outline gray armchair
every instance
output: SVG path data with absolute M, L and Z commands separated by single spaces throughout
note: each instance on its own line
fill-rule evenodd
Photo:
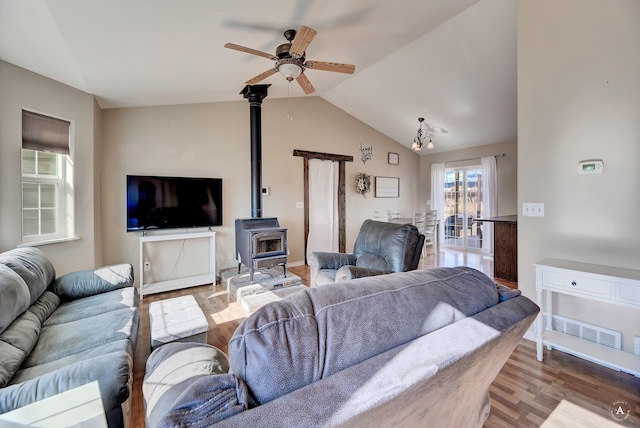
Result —
M 353 253 L 312 252 L 310 260 L 311 268 L 311 286 L 315 286 L 350 279 L 413 270 L 417 268 L 425 238 L 414 225 L 365 220 L 360 230 L 354 246 Z

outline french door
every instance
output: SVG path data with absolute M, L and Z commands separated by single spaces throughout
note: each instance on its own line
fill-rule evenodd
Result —
M 444 229 L 444 246 L 454 247 L 460 249 L 482 251 L 483 245 L 482 224 L 473 219 L 482 217 L 482 168 L 479 164 L 474 166 L 450 168 L 445 168 L 443 217 Z

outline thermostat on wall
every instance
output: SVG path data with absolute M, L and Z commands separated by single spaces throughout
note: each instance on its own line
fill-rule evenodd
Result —
M 603 160 L 587 160 L 579 162 L 578 167 L 578 172 L 581 174 L 586 174 L 601 173 L 603 170 Z

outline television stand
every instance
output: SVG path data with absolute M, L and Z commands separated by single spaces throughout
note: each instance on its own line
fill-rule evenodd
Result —
M 168 291 L 186 288 L 210 283 L 215 285 L 216 281 L 215 256 L 215 232 L 210 231 L 202 232 L 171 234 L 144 235 L 139 238 L 139 274 L 140 278 L 139 291 L 139 296 L 142 301 L 145 294 L 151 294 Z M 208 238 L 210 243 L 209 260 L 209 273 L 204 275 L 199 275 L 144 284 L 144 254 L 145 244 L 155 242 L 175 240 L 194 239 L 199 239 Z

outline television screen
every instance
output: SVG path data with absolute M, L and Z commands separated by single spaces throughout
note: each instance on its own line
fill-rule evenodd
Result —
M 127 231 L 136 231 L 152 229 L 173 228 L 184 228 L 222 226 L 222 179 L 216 178 L 167 177 L 127 175 Z

